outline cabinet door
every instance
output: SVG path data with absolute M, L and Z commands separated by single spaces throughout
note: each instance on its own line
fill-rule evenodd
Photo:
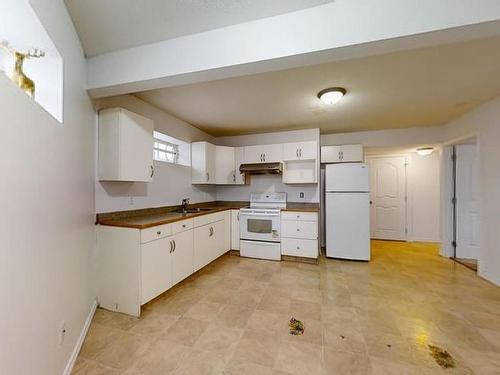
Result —
M 271 144 L 273 145 L 268 145 L 262 146 L 262 150 L 264 159 L 264 162 L 281 162 L 283 159 L 283 144 Z
M 342 145 L 341 148 L 341 161 L 344 162 L 361 162 L 364 160 L 363 149 L 362 145 L 356 145 Z
M 245 162 L 244 153 L 244 147 L 237 147 L 235 148 L 234 149 L 234 158 L 235 162 L 234 173 L 234 183 L 240 185 L 245 184 L 245 174 L 241 174 L 239 171 L 240 169 L 240 165 L 244 163 Z
M 263 151 L 263 146 L 246 146 L 245 148 L 244 146 L 244 151 L 245 163 L 261 163 L 265 160 L 263 160 L 264 149 Z
M 211 144 L 212 143 L 207 143 L 206 160 L 207 160 L 206 165 L 206 170 L 208 178 L 207 183 L 210 184 L 215 184 L 216 182 L 215 177 L 216 179 L 216 150 L 215 145 Z
M 341 146 L 322 146 L 321 149 L 321 163 L 336 163 L 341 162 Z
M 214 245 L 212 249 L 212 255 L 210 261 L 214 260 L 229 250 L 229 240 L 228 233 L 226 229 L 226 220 L 222 220 L 212 224 L 213 229 Z
M 194 229 L 194 270 L 195 272 L 203 267 L 212 261 L 215 250 L 214 231 L 213 226 L 211 223 Z
M 302 143 L 285 143 L 283 149 L 283 160 L 286 161 L 290 161 L 299 160 L 299 152 L 301 144 Z
M 148 182 L 152 180 L 153 156 L 153 121 L 134 113 L 121 108 L 112 108 L 99 111 L 98 151 L 98 170 L 99 180 L 106 181 L 129 181 Z
M 167 237 L 161 239 L 149 242 L 145 244 L 141 245 L 141 289 L 142 291 L 141 304 L 144 304 L 170 288 L 172 284 L 172 259 L 170 251 L 172 238 Z
M 240 250 L 240 229 L 239 214 L 239 210 L 231 210 L 231 249 L 234 250 Z
M 215 146 L 207 142 L 193 142 L 191 145 L 191 168 L 192 184 L 215 184 Z
M 308 141 L 310 142 L 302 142 L 298 145 L 299 147 L 299 158 L 302 160 L 316 160 L 318 155 L 317 142 L 313 141 Z
M 235 155 L 233 147 L 221 146 L 215 146 L 215 163 L 216 167 L 215 174 L 215 184 L 233 184 L 236 182 L 235 167 Z
M 194 272 L 194 249 L 193 230 L 187 230 L 171 237 L 173 243 L 172 262 L 172 285 L 174 285 L 186 278 Z
M 120 117 L 120 170 L 121 180 L 130 181 L 137 181 L 148 182 L 152 180 L 153 176 L 153 121 L 132 112 L 122 109 Z

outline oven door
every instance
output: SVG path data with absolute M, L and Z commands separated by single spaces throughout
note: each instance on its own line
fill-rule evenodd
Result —
M 280 242 L 280 213 L 263 213 L 259 214 L 253 213 L 246 213 L 240 212 L 240 239 L 245 240 L 276 242 Z

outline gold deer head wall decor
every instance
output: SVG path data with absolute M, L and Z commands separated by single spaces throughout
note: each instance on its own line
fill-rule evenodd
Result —
M 23 64 L 25 59 L 36 58 L 40 58 L 45 56 L 45 53 L 37 48 L 33 48 L 24 53 L 16 50 L 10 46 L 7 41 L 3 41 L 0 43 L 0 47 L 12 54 L 15 58 L 14 68 L 11 75 L 11 80 L 17 84 L 20 88 L 34 99 L 35 95 L 35 84 L 33 80 L 26 76 L 26 75 L 23 71 Z

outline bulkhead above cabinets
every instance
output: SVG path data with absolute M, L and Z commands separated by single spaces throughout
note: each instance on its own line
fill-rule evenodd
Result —
M 315 140 L 302 142 L 262 145 L 256 145 L 240 147 L 216 146 L 206 142 L 194 142 L 191 147 L 192 179 L 192 184 L 240 185 L 249 183 L 250 176 L 239 173 L 241 164 L 258 164 L 283 163 L 282 183 L 293 184 L 318 183 L 318 144 Z
M 153 159 L 153 136 L 154 124 L 152 120 L 122 108 L 112 108 L 99 111 L 98 132 L 98 180 L 105 181 L 151 182 L 154 174 Z

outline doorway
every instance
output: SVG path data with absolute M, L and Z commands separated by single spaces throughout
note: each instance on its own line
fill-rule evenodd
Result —
M 453 145 L 453 158 L 454 169 L 453 178 L 454 194 L 452 199 L 454 218 L 454 229 L 452 245 L 454 252 L 453 256 L 454 260 L 476 271 L 480 248 L 480 188 L 478 146 L 475 138 L 460 144 Z
M 371 239 L 406 241 L 408 232 L 407 227 L 407 156 L 373 156 L 367 158 L 370 171 L 370 223 Z

